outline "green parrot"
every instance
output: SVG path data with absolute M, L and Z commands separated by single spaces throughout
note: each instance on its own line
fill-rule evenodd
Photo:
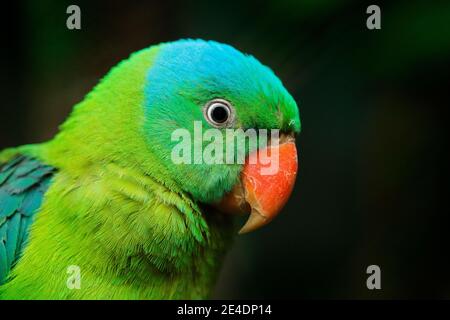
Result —
M 297 156 L 294 137 L 300 130 L 299 112 L 295 101 L 272 71 L 253 57 L 219 42 L 187 39 L 152 46 L 135 53 L 112 69 L 74 109 L 55 137 L 48 142 L 11 148 L 0 152 L 0 299 L 202 299 L 210 297 L 222 262 L 236 232 L 236 214 L 251 214 L 241 233 L 252 231 L 269 222 L 281 210 L 292 190 L 297 170 Z M 183 128 L 194 135 L 196 121 L 204 130 L 253 129 L 280 130 L 280 144 L 266 147 L 270 152 L 279 152 L 279 170 L 273 175 L 260 175 L 260 163 L 249 164 L 249 159 L 263 147 L 259 143 L 256 150 L 245 149 L 246 163 L 174 163 L 172 154 L 180 141 L 173 138 L 173 131 Z M 194 137 L 189 144 L 207 148 L 208 139 Z

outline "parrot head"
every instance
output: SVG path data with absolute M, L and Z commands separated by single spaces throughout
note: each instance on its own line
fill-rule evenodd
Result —
M 230 46 L 211 41 L 193 40 L 182 40 L 175 42 L 162 44 L 156 57 L 146 76 L 144 88 L 144 132 L 150 151 L 163 161 L 165 167 L 180 188 L 190 194 L 195 201 L 216 206 L 223 213 L 250 213 L 250 217 L 240 232 L 244 233 L 258 228 L 273 219 L 287 201 L 292 190 L 297 170 L 297 154 L 294 135 L 300 131 L 299 112 L 295 101 L 272 71 L 253 57 L 242 53 Z M 242 153 L 246 159 L 240 162 L 235 158 L 239 152 L 226 135 L 238 131 L 242 132 L 260 133 L 262 128 L 265 134 L 277 129 L 280 140 L 276 143 L 269 138 L 271 144 L 261 144 L 265 137 L 258 136 L 256 148 L 246 143 Z M 276 155 L 276 168 L 269 174 L 263 172 L 264 163 L 258 156 L 263 154 Z M 215 157 L 212 161 L 205 160 L 209 153 Z M 175 161 L 174 157 L 180 157 L 186 161 Z M 225 153 L 235 151 L 231 157 Z
M 275 74 L 252 56 L 244 54 L 230 46 L 212 41 L 194 40 L 180 40 L 150 47 L 137 52 L 116 66 L 74 110 L 50 148 L 56 167 L 73 166 L 73 171 L 80 172 L 93 163 L 100 163 L 102 168 L 111 163 L 120 163 L 122 168 L 134 168 L 153 178 L 173 191 L 189 195 L 190 199 L 200 205 L 213 206 L 224 213 L 250 213 L 250 218 L 240 232 L 251 231 L 271 221 L 288 200 L 294 184 L 297 170 L 297 154 L 294 135 L 300 131 L 300 119 L 296 103 Z M 228 139 L 230 134 L 243 133 L 246 142 L 239 148 L 239 135 L 235 135 L 236 139 Z M 263 171 L 269 162 L 263 160 L 262 154 L 273 161 L 268 166 L 276 168 L 268 173 Z M 256 143 L 252 144 L 250 133 L 256 133 Z

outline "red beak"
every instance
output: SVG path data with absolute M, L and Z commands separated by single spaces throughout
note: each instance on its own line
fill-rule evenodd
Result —
M 297 152 L 294 138 L 287 136 L 282 136 L 279 144 L 255 151 L 248 156 L 241 175 L 240 183 L 218 203 L 218 208 L 224 212 L 233 213 L 250 213 L 250 216 L 245 225 L 240 229 L 239 234 L 246 233 L 257 229 L 268 223 L 277 216 L 288 200 L 292 191 L 295 181 L 298 167 Z M 262 154 L 267 154 L 273 163 L 268 164 L 261 157 Z

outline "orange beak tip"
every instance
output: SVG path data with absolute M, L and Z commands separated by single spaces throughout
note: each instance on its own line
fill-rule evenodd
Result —
M 238 233 L 239 235 L 243 234 L 248 233 L 257 229 L 266 224 L 267 224 L 269 219 L 265 217 L 255 210 L 252 210 L 252 211 L 248 219 L 244 225 L 239 231 Z
M 265 166 L 258 162 L 251 164 L 246 164 L 242 173 L 242 183 L 245 193 L 245 199 L 252 209 L 249 219 L 239 232 L 241 234 L 255 230 L 265 225 L 275 218 L 282 209 L 290 197 L 295 182 L 298 167 L 297 152 L 296 147 L 294 142 L 290 141 L 279 145 L 269 147 L 272 154 L 275 150 L 278 154 L 277 169 L 271 174 L 264 174 L 262 168 Z M 249 156 L 251 158 L 254 154 Z
M 298 167 L 296 146 L 292 140 L 278 145 L 268 147 L 271 154 L 274 152 L 278 153 L 278 159 L 276 159 L 276 170 L 270 174 L 265 174 L 263 168 L 267 168 L 267 164 L 263 164 L 259 161 L 251 158 L 257 156 L 257 152 L 250 154 L 241 174 L 241 179 L 231 192 L 226 195 L 217 205 L 220 210 L 226 213 L 251 213 L 247 221 L 238 233 L 243 234 L 253 231 L 267 224 L 277 216 L 288 200 L 292 191 L 295 181 Z

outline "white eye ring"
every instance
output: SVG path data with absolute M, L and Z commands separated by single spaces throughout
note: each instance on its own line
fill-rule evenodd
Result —
M 234 121 L 234 109 L 228 101 L 221 99 L 215 99 L 208 102 L 203 109 L 204 116 L 207 121 L 213 126 L 218 128 L 229 127 Z

